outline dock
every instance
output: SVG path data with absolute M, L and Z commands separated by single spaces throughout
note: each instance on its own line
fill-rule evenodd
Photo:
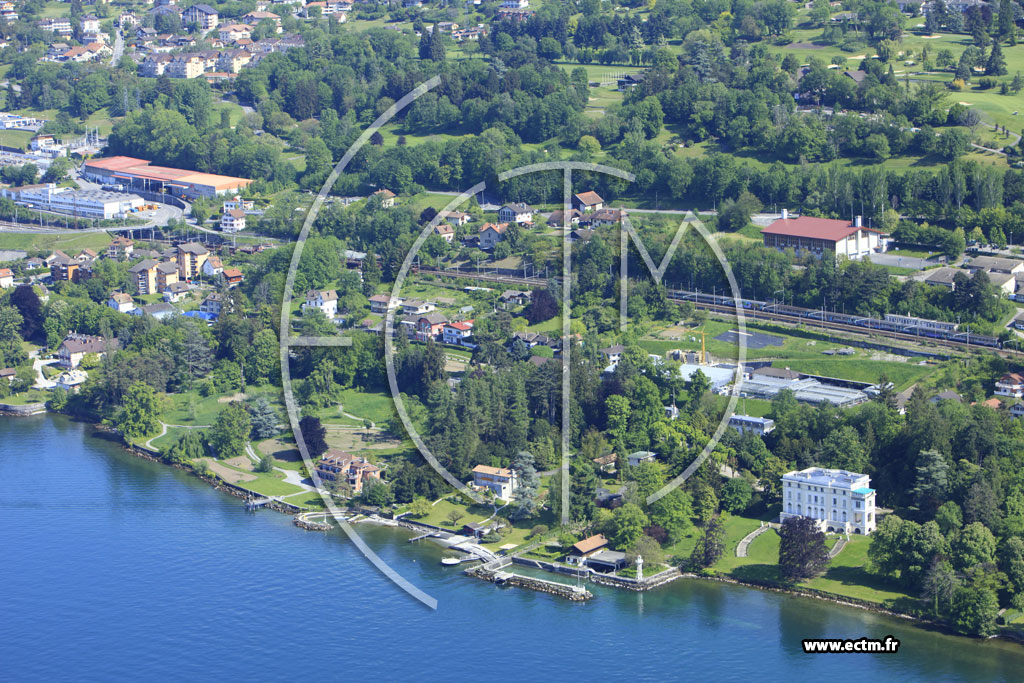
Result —
M 413 538 L 409 539 L 409 543 L 429 538 L 438 537 L 442 537 L 442 533 L 438 531 L 430 531 L 432 532 L 427 532 Z

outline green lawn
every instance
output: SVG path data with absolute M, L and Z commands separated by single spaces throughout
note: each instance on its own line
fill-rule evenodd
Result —
M 32 389 L 31 389 L 0 399 L 0 403 L 8 405 L 25 405 L 35 403 L 45 403 L 49 398 L 49 392 Z
M 484 506 L 476 505 L 467 506 L 460 503 L 454 503 L 449 497 L 432 506 L 430 513 L 426 516 L 414 519 L 416 521 L 455 530 L 461 529 L 465 524 L 472 522 L 479 522 L 493 515 L 493 508 L 489 505 Z M 450 513 L 456 510 L 463 515 L 454 526 L 450 525 L 447 518 Z
M 376 426 L 385 428 L 391 424 L 397 425 L 398 421 L 392 396 L 386 392 L 369 392 L 352 389 L 345 389 L 341 394 L 341 406 L 344 411 L 362 418 L 370 419 Z
M 819 358 L 812 360 L 779 361 L 772 364 L 776 367 L 788 367 L 794 371 L 864 382 L 876 382 L 884 373 L 896 386 L 897 390 L 904 389 L 935 371 L 932 366 L 924 366 L 911 362 L 873 361 L 862 357 L 863 352 L 859 350 L 857 354 L 848 357 L 834 358 Z
M 909 597 L 883 578 L 869 573 L 864 568 L 867 563 L 867 552 L 870 545 L 870 538 L 862 536 L 851 536 L 850 541 L 832 561 L 830 568 L 820 577 L 801 583 L 801 586 L 824 591 L 838 595 L 885 604 L 889 604 Z
M 21 249 L 31 252 L 35 251 L 48 252 L 58 249 L 69 253 L 86 248 L 90 248 L 97 251 L 104 250 L 110 242 L 110 234 L 103 232 L 96 233 L 72 234 L 67 233 L 57 234 L 0 234 L 0 249 Z

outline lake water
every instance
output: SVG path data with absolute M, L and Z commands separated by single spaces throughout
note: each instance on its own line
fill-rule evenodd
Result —
M 711 582 L 684 580 L 643 595 L 593 587 L 596 598 L 582 605 L 515 588 L 499 588 L 440 565 L 441 549 L 426 542 L 408 544 L 409 532 L 360 524 L 357 528 L 369 544 L 400 573 L 440 602 L 435 612 L 415 602 L 377 573 L 341 533 L 303 532 L 286 516 L 267 511 L 247 513 L 241 503 L 178 471 L 134 457 L 94 435 L 92 427 L 58 417 L 0 418 L 0 681 L 242 679 L 352 680 L 579 679 L 697 680 L 948 681 L 1024 680 L 1024 645 L 970 640 L 924 631 L 897 620 L 851 608 Z M 903 643 L 897 654 L 806 655 L 799 642 L 806 637 L 881 638 L 893 635 Z

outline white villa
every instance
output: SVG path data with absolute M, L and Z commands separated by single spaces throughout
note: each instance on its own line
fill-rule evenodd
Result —
M 480 488 L 487 488 L 494 492 L 495 496 L 504 500 L 509 500 L 513 491 L 518 487 L 517 477 L 514 470 L 506 468 L 499 468 L 482 465 L 477 465 L 473 470 L 473 486 Z
M 875 490 L 869 487 L 869 475 L 841 470 L 813 467 L 800 471 L 793 471 L 783 475 L 783 510 L 780 516 L 780 522 L 792 517 L 803 516 L 813 519 L 823 531 L 868 535 L 876 529 Z

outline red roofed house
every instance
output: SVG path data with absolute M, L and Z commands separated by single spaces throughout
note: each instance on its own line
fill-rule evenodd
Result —
M 354 494 L 360 494 L 366 481 L 370 479 L 380 479 L 380 469 L 363 458 L 339 451 L 330 449 L 316 465 L 316 472 L 320 479 L 332 481 L 341 480 L 346 481 L 352 488 Z
M 238 268 L 226 268 L 220 273 L 230 288 L 239 285 L 243 280 L 243 274 Z
M 493 249 L 496 245 L 504 239 L 504 235 L 508 225 L 505 223 L 496 224 L 492 223 L 485 223 L 479 230 L 479 245 L 481 249 Z
M 380 199 L 382 208 L 389 208 L 394 207 L 396 195 L 391 191 L 387 189 L 379 189 L 372 194 Z
M 473 335 L 473 319 L 468 321 L 452 322 L 445 325 L 442 334 L 444 343 L 471 348 L 475 348 L 476 345 L 466 341 Z
M 841 256 L 851 259 L 860 259 L 875 251 L 880 251 L 880 231 L 862 227 L 860 216 L 855 217 L 854 222 L 805 216 L 790 218 L 787 211 L 783 209 L 781 218 L 762 230 L 763 242 L 765 246 L 782 250 L 793 248 L 798 255 L 809 254 L 820 258 L 827 250 L 835 253 L 837 258 Z
M 604 207 L 604 201 L 596 192 L 588 191 L 579 194 L 575 194 L 572 199 L 572 207 L 581 212 L 588 212 L 600 210 Z
M 2 268 L 0 271 L 0 288 L 8 288 L 12 286 L 14 281 L 13 272 L 8 268 Z
M 1008 396 L 1018 398 L 1024 398 L 1024 376 L 1020 373 L 1014 372 L 1005 374 L 995 383 L 995 394 L 1004 396 Z

